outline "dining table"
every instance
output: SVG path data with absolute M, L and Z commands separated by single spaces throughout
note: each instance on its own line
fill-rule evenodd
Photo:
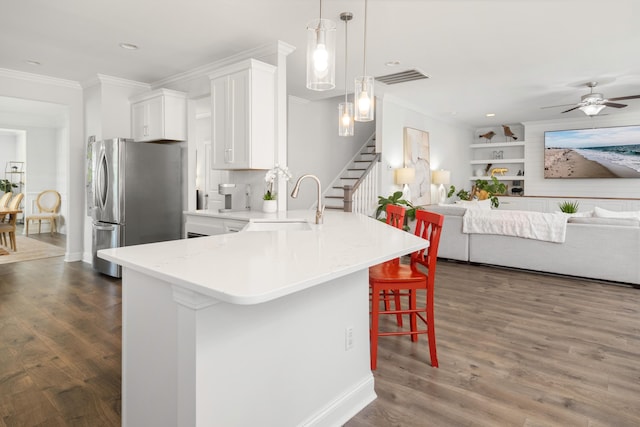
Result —
M 14 252 L 17 252 L 17 245 L 15 237 L 15 228 L 18 214 L 23 213 L 22 209 L 16 208 L 2 207 L 4 208 L 0 208 L 0 218 L 3 220 L 0 224 L 0 232 L 2 235 L 2 241 L 5 246 L 7 246 L 6 233 L 10 233 L 10 241 L 8 246 L 12 247 Z M 12 227 L 12 230 L 8 227 L 3 227 L 4 225 L 8 225 Z M 5 219 L 8 215 L 8 221 L 5 222 Z

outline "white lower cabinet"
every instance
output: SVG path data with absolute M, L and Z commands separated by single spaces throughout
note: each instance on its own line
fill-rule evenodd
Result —
M 185 213 L 185 238 L 193 237 L 223 234 L 237 232 L 241 230 L 247 225 L 249 221 L 244 221 L 240 220 L 223 218 Z

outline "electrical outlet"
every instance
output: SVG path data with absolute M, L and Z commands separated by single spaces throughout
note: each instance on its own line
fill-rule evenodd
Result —
M 347 351 L 353 348 L 354 341 L 353 332 L 353 327 L 347 327 L 345 330 L 345 351 Z

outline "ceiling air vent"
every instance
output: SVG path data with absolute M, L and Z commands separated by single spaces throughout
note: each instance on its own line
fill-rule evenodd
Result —
M 375 77 L 375 80 L 389 85 L 403 83 L 418 80 L 431 78 L 427 75 L 416 69 L 408 70 L 400 72 L 377 77 Z

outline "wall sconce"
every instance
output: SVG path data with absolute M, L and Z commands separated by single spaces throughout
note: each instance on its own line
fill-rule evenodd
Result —
M 415 169 L 411 168 L 404 167 L 395 170 L 395 183 L 403 186 L 403 194 L 402 198 L 407 201 L 410 202 L 411 195 L 410 191 L 409 184 L 413 183 L 415 179 Z
M 438 203 L 441 204 L 445 202 L 446 198 L 446 192 L 445 185 L 450 185 L 450 171 L 444 170 L 436 170 L 432 172 L 432 181 L 434 185 L 439 185 L 438 190 Z

